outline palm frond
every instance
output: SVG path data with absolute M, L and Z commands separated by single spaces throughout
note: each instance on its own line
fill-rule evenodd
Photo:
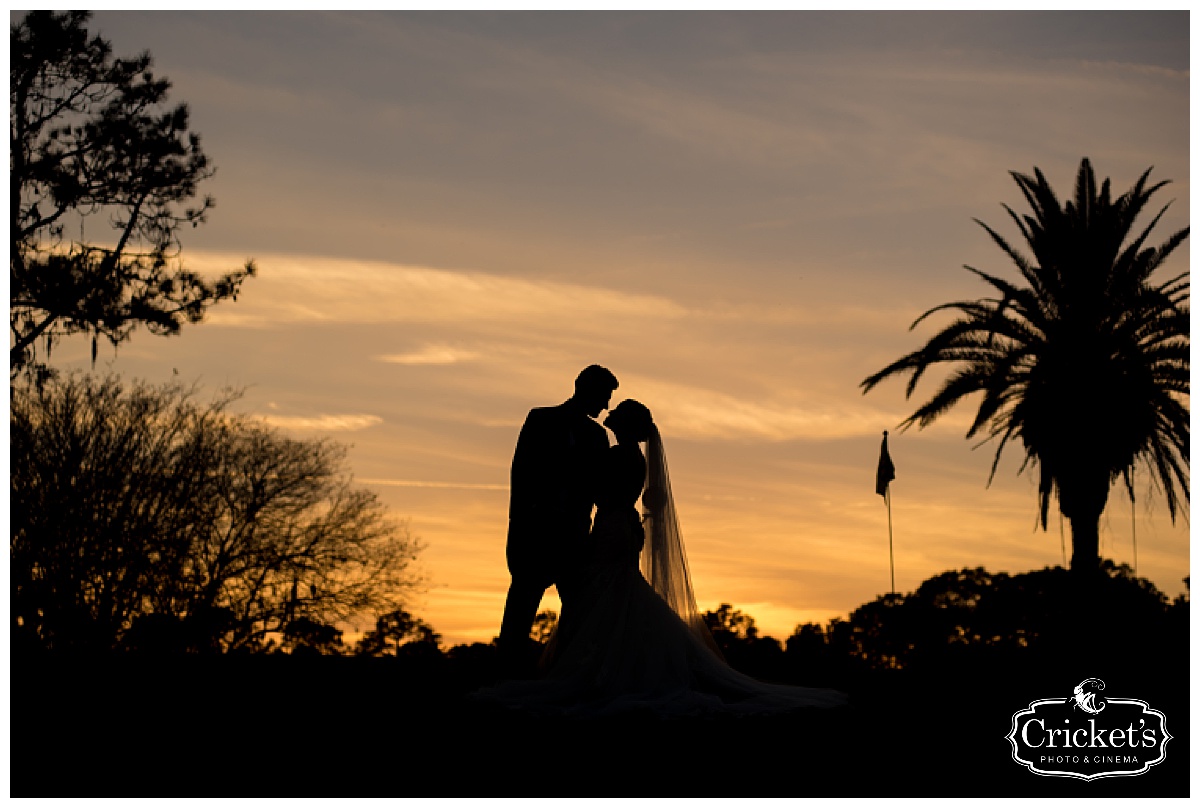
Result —
M 1096 195 L 1095 184 L 1095 177 L 1089 160 L 1085 157 L 1081 163 L 1076 182 L 1075 206 L 1081 219 L 1085 222 L 1089 220 L 1091 213 L 1091 203 Z
M 1185 227 L 1168 238 L 1169 239 L 1157 248 L 1153 250 L 1152 255 L 1149 259 L 1150 263 L 1149 268 L 1151 272 L 1159 267 L 1182 242 L 1187 239 L 1190 233 L 1190 227 Z

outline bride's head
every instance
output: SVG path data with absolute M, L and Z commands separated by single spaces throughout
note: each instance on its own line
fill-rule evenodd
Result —
M 604 425 L 614 432 L 619 442 L 628 441 L 644 442 L 649 440 L 655 427 L 653 419 L 649 409 L 639 402 L 632 399 L 626 399 L 611 410 L 605 420 Z

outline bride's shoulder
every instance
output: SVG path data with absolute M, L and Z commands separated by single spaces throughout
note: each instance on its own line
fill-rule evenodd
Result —
M 624 467 L 633 468 L 640 468 L 644 470 L 645 464 L 645 458 L 640 449 L 636 444 L 614 444 L 609 450 L 612 461 Z
M 631 446 L 626 444 L 614 443 L 607 448 L 605 455 L 606 462 L 612 465 L 619 465 L 624 466 L 639 462 L 644 462 L 644 458 L 639 448 L 635 445 Z

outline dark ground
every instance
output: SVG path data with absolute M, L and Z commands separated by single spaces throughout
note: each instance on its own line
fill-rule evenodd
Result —
M 667 721 L 635 717 L 597 721 L 534 720 L 478 709 L 463 699 L 479 682 L 443 662 L 412 664 L 390 659 L 261 657 L 173 659 L 36 657 L 12 660 L 10 685 L 11 797 L 302 797 L 369 796 L 421 797 L 902 797 L 1134 797 L 1190 795 L 1189 672 L 1125 660 L 1111 670 L 1056 670 L 1060 665 L 987 665 L 919 677 L 904 672 L 874 673 L 844 687 L 853 699 L 849 708 L 767 719 Z M 1171 735 L 1165 761 L 1139 776 L 1083 780 L 1035 775 L 1013 760 L 1007 735 L 1013 713 L 1035 700 L 1065 695 L 1084 676 L 1100 676 L 1109 682 L 1108 696 L 1142 699 L 1164 713 Z

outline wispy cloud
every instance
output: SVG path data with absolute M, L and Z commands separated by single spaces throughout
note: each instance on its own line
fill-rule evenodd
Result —
M 382 417 L 368 414 L 322 414 L 314 416 L 293 416 L 266 414 L 258 418 L 272 426 L 295 431 L 356 431 L 365 429 L 382 423 Z
M 508 485 L 487 483 L 465 483 L 437 481 L 394 479 L 366 478 L 358 481 L 365 484 L 390 487 L 447 489 L 508 491 Z
M 480 356 L 479 352 L 460 349 L 443 345 L 427 345 L 416 350 L 404 353 L 379 355 L 376 359 L 388 363 L 406 365 L 447 365 L 474 360 Z
M 213 325 L 256 327 L 305 322 L 362 324 L 391 322 L 454 323 L 522 322 L 546 327 L 590 323 L 606 325 L 638 318 L 675 319 L 685 316 L 686 308 L 667 298 L 577 284 L 509 277 L 481 272 L 438 269 L 389 263 L 294 255 L 259 255 L 260 276 L 246 284 L 236 304 L 215 308 L 206 321 Z M 189 261 L 200 272 L 224 272 L 237 257 L 227 254 L 190 252 Z
M 1114 60 L 1098 61 L 1084 60 L 1079 64 L 1085 69 L 1092 69 L 1130 76 L 1143 76 L 1155 79 L 1161 79 L 1184 82 L 1190 79 L 1190 70 L 1183 70 L 1157 65 L 1118 61 Z
M 897 424 L 904 416 L 865 405 L 847 404 L 843 401 L 779 402 L 750 400 L 726 393 L 691 385 L 672 383 L 641 377 L 633 377 L 624 382 L 619 393 L 627 389 L 652 410 L 665 435 L 691 439 L 745 439 L 774 441 L 797 439 L 830 439 L 873 434 L 883 425 Z

